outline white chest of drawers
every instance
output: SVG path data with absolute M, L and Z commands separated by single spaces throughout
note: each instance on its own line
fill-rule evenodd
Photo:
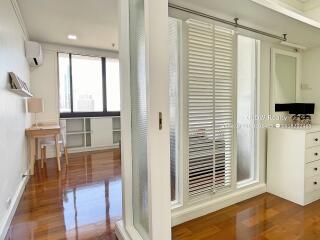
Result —
M 267 191 L 280 197 L 304 206 L 316 200 L 320 199 L 320 126 L 313 126 L 310 128 L 272 128 L 268 129 L 268 140 L 267 163 Z

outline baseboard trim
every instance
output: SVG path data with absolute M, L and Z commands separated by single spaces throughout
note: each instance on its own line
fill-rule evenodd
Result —
M 29 179 L 28 172 L 28 170 L 25 174 L 25 176 L 21 182 L 20 183 L 17 190 L 12 199 L 12 203 L 10 207 L 7 212 L 7 213 L 4 217 L 0 227 L 0 240 L 4 240 L 9 229 L 10 225 L 15 213 L 17 208 L 20 201 L 26 185 Z
M 251 198 L 257 196 L 266 192 L 266 184 L 258 184 L 254 186 L 243 189 L 237 191 L 221 197 L 199 204 L 185 208 L 181 209 L 175 209 L 172 214 L 172 225 L 175 226 L 199 217 L 203 216 L 221 209 Z
M 119 240 L 143 240 L 143 239 L 137 231 L 133 226 L 129 226 L 125 227 L 124 224 L 125 223 L 121 220 L 117 222 L 115 228 L 115 233 L 118 239 Z
M 77 153 L 86 152 L 95 151 L 110 150 L 119 148 L 119 144 L 113 144 L 115 145 L 100 147 L 95 147 L 79 148 L 70 148 L 68 149 L 69 153 Z
M 78 148 L 68 148 L 68 151 L 70 154 L 75 153 L 91 152 L 96 151 L 110 150 L 119 148 L 119 144 L 113 144 L 115 145 L 100 147 L 96 147 Z M 54 158 L 56 157 L 56 152 L 55 147 L 54 145 L 47 148 L 47 159 Z M 40 160 L 41 153 L 39 151 L 38 156 L 39 156 L 37 160 Z M 61 153 L 60 156 L 62 155 Z
M 124 224 L 122 220 L 121 220 L 117 222 L 116 221 L 115 229 L 115 233 L 118 239 L 119 240 L 131 240 L 131 239 L 128 234 L 124 227 Z

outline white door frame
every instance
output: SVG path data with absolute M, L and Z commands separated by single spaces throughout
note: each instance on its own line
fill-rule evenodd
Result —
M 148 172 L 148 197 L 149 229 L 149 239 L 154 240 L 171 240 L 171 210 L 170 187 L 170 129 L 169 106 L 169 86 L 168 63 L 168 1 L 144 0 L 145 22 L 146 62 L 147 100 L 148 105 L 147 150 Z M 121 91 L 121 132 L 122 182 L 123 210 L 123 219 L 116 224 L 116 233 L 119 239 L 127 239 L 136 240 L 143 239 L 133 225 L 132 166 L 131 131 L 131 106 L 130 83 L 130 57 L 129 24 L 129 0 L 120 0 L 120 25 L 119 48 Z M 159 113 L 162 112 L 162 129 L 159 129 Z

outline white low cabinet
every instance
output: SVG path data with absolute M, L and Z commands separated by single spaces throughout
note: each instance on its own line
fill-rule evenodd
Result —
M 267 191 L 270 193 L 303 206 L 320 199 L 320 126 L 313 126 L 310 128 L 268 128 L 268 135 L 267 168 Z
M 91 146 L 94 148 L 98 148 L 108 146 L 113 146 L 113 131 L 112 118 L 109 118 L 106 117 L 102 118 L 91 118 Z
M 116 116 L 110 117 L 89 117 L 67 118 L 60 119 L 60 123 L 64 130 L 65 130 L 64 134 L 66 142 L 70 152 L 78 152 L 91 151 L 114 148 L 118 147 L 121 140 L 121 130 L 120 117 Z

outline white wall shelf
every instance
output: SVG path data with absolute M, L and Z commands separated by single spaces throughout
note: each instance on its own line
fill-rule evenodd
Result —
M 15 89 L 9 88 L 10 91 L 14 93 L 23 97 L 33 97 L 33 95 L 29 92 L 27 90 L 21 89 Z
M 30 91 L 25 81 L 21 80 L 15 73 L 11 72 L 9 72 L 9 83 L 8 87 L 10 91 L 14 92 L 14 93 L 23 97 L 31 97 L 33 96 Z

